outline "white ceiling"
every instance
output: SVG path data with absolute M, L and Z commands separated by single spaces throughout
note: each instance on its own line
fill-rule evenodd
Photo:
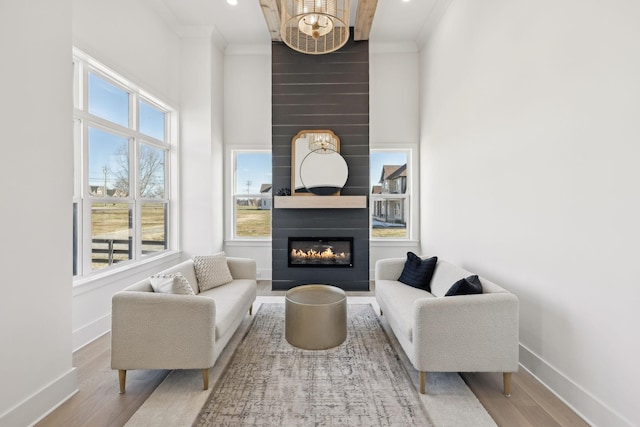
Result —
M 152 6 L 177 32 L 182 34 L 214 27 L 228 44 L 269 44 L 271 40 L 260 5 L 259 0 L 239 0 L 236 6 L 229 5 L 226 0 L 147 0 Z M 448 0 L 379 0 L 369 38 L 371 42 L 390 43 L 416 42 L 431 13 Z M 351 0 L 351 25 L 354 26 L 358 0 Z

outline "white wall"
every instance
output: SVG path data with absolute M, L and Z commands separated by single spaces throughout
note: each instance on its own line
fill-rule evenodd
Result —
M 72 16 L 73 44 L 98 61 L 117 72 L 127 79 L 177 108 L 180 102 L 181 46 L 179 37 L 143 2 L 131 2 L 127 0 L 116 0 L 108 2 L 97 0 L 74 0 Z M 179 253 L 171 256 L 103 278 L 77 283 L 73 290 L 72 326 L 73 330 L 73 348 L 77 349 L 110 330 L 111 296 L 117 291 L 132 283 L 179 261 Z M 69 45 L 69 59 L 72 53 Z M 199 83 L 194 79 L 194 86 Z
M 213 183 L 212 168 L 213 164 L 212 149 L 212 82 L 211 78 L 212 60 L 212 45 L 210 37 L 193 38 L 183 38 L 181 45 L 181 61 L 182 66 L 181 83 L 181 127 L 180 148 L 182 177 L 180 183 L 183 226 L 182 233 L 182 248 L 193 256 L 214 252 L 213 222 Z
M 170 28 L 150 7 L 146 1 L 116 0 L 105 1 L 99 0 L 73 0 L 73 41 L 74 45 L 153 94 L 174 105 L 178 105 L 180 98 L 180 39 Z
M 419 152 L 418 147 L 420 127 L 419 122 L 419 54 L 415 45 L 391 45 L 370 43 L 369 65 L 370 105 L 370 149 L 407 148 L 413 148 L 414 168 L 411 172 L 412 196 L 410 201 L 412 233 L 411 241 L 370 241 L 370 276 L 372 280 L 376 261 L 383 258 L 396 257 L 406 257 L 407 251 L 420 252 L 419 239 L 419 180 L 420 166 L 418 160 Z
M 232 166 L 230 149 L 271 149 L 271 48 L 249 46 L 229 45 L 225 51 L 224 62 L 224 142 L 226 149 L 223 154 L 225 171 L 232 171 Z M 225 240 L 225 252 L 231 256 L 248 257 L 256 260 L 259 279 L 270 279 L 272 264 L 271 242 L 246 242 Z M 231 173 L 225 173 L 224 190 L 226 204 L 232 204 L 232 183 L 229 179 Z M 225 227 L 226 239 L 231 235 L 232 218 L 226 214 L 224 223 Z
M 520 296 L 521 362 L 596 426 L 640 425 L 635 381 L 640 375 L 637 326 L 640 322 L 638 279 L 640 272 L 638 257 L 640 203 L 638 159 L 640 155 L 640 79 L 640 3 L 631 1 L 544 0 L 534 3 L 522 0 L 454 0 L 424 48 L 421 57 L 422 239 L 424 251 L 451 260 L 504 286 Z
M 3 190 L 0 229 L 2 251 L 0 266 L 3 276 L 3 294 L 0 300 L 0 376 L 3 385 L 0 389 L 0 426 L 14 426 L 30 424 L 77 389 L 76 371 L 72 367 L 71 304 L 72 260 L 71 256 L 73 140 L 71 114 L 72 107 L 71 64 L 71 1 L 27 1 L 0 1 L 0 121 L 2 152 L 0 175 Z

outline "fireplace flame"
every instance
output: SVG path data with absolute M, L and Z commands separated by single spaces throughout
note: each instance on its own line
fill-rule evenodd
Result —
M 343 251 L 338 254 L 334 253 L 332 249 L 328 248 L 323 251 L 318 251 L 311 249 L 307 251 L 299 250 L 294 248 L 291 252 L 291 258 L 308 260 L 313 259 L 331 260 L 338 259 L 346 259 L 347 256 Z

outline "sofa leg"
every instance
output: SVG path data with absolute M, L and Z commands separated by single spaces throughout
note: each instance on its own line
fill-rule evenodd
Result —
M 208 390 L 209 380 L 209 369 L 204 369 L 202 370 L 203 382 L 203 390 Z
M 382 308 L 380 308 L 380 316 L 384 316 L 382 315 L 384 314 Z
M 252 314 L 252 310 L 253 306 L 251 305 L 249 309 L 249 316 L 253 315 Z
M 419 371 L 420 383 L 420 393 L 422 394 L 426 394 L 426 372 L 424 371 Z
M 125 393 L 126 375 L 126 370 L 120 370 L 118 371 L 119 377 L 119 392 L 120 394 L 124 394 Z
M 504 372 L 503 375 L 503 393 L 506 397 L 510 397 L 511 395 L 510 391 L 511 385 L 511 373 L 509 372 Z

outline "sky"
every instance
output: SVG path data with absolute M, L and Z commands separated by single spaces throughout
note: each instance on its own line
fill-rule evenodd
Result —
M 127 92 L 94 74 L 89 72 L 89 112 L 125 127 L 129 127 L 129 96 Z M 107 166 L 107 186 L 112 189 L 113 174 L 119 167 L 116 156 L 118 146 L 127 145 L 127 139 L 95 128 L 89 128 L 89 181 L 91 185 L 100 185 L 104 183 L 104 167 Z M 236 156 L 236 194 L 258 194 L 262 184 L 272 184 L 271 152 L 238 152 Z M 165 114 L 148 103 L 141 100 L 139 104 L 139 132 L 161 140 L 165 140 Z M 370 161 L 370 186 L 378 183 L 383 165 L 401 165 L 407 163 L 407 153 L 403 151 L 377 150 L 371 152 Z
M 236 174 L 236 190 L 237 194 L 259 194 L 260 184 L 271 184 L 272 180 L 271 165 L 271 155 L 269 152 L 257 153 L 248 153 L 239 152 L 236 156 L 236 165 L 237 169 Z M 378 183 L 383 165 L 402 165 L 407 163 L 407 151 L 396 151 L 386 150 L 384 151 L 372 151 L 370 158 L 370 181 L 372 186 Z M 246 183 L 251 182 L 249 186 Z
M 93 127 L 89 127 L 89 185 L 104 185 L 105 176 L 103 167 L 107 167 L 107 187 L 112 188 L 115 181 L 115 174 L 121 167 L 119 160 L 116 155 L 118 148 L 128 144 L 128 139 Z M 90 113 L 125 127 L 129 127 L 129 94 L 124 90 L 90 72 L 88 84 L 88 109 Z M 139 108 L 139 131 L 144 134 L 160 140 L 165 140 L 165 113 L 159 110 L 148 103 L 140 99 Z
M 258 194 L 262 184 L 272 184 L 272 173 L 271 152 L 238 152 L 236 155 L 236 194 Z

